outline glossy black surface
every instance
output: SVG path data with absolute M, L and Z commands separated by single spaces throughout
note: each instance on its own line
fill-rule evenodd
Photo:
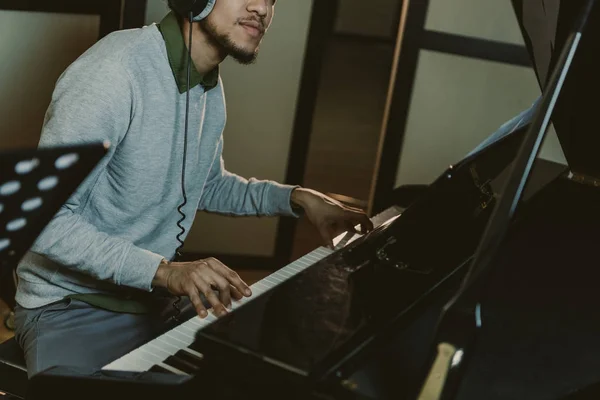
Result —
M 565 86 L 561 95 L 557 100 L 555 113 L 552 120 L 563 151 L 570 166 L 574 172 L 598 178 L 600 174 L 600 161 L 597 150 L 600 146 L 600 136 L 589 132 L 597 125 L 600 88 L 600 60 L 597 56 L 600 50 L 600 4 L 596 1 L 580 43 L 580 48 L 572 63 L 572 73 L 565 79 Z M 573 28 L 587 0 L 560 0 L 544 1 L 512 0 L 516 15 L 520 25 L 524 39 L 534 64 L 539 83 L 544 88 L 547 83 L 550 70 L 555 67 L 560 51 Z
M 349 360 L 367 344 L 399 321 L 401 325 L 410 322 L 410 314 L 429 301 L 429 295 L 460 269 L 472 254 L 491 211 L 495 198 L 491 184 L 511 162 L 523 132 L 517 132 L 491 148 L 446 171 L 419 200 L 390 225 L 369 234 L 312 266 L 300 274 L 262 295 L 201 331 L 193 349 L 204 354 L 208 363 L 240 364 L 258 374 L 268 375 L 276 368 L 295 378 L 321 379 Z
M 600 189 L 560 179 L 544 190 L 514 228 L 496 261 L 496 271 L 488 288 L 483 310 L 483 328 L 462 386 L 458 399 L 484 398 L 489 400 L 502 399 L 542 399 L 559 398 L 575 390 L 600 381 L 600 314 L 598 308 L 600 297 L 598 286 L 600 279 L 597 251 L 600 238 Z

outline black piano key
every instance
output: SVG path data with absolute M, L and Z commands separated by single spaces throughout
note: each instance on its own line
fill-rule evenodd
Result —
M 203 350 L 199 344 L 198 341 L 196 341 L 189 346 L 188 347 L 193 350 L 199 353 L 203 354 Z
M 186 361 L 198 367 L 202 366 L 203 359 L 199 357 L 184 350 L 180 350 L 174 355 L 178 358 Z
M 166 369 L 159 365 L 154 365 L 153 367 L 149 369 L 149 372 L 156 372 L 173 374 L 174 373 Z
M 192 374 L 200 370 L 200 368 L 192 363 L 180 358 L 176 356 L 170 356 L 164 361 L 164 364 L 168 365 L 188 374 Z

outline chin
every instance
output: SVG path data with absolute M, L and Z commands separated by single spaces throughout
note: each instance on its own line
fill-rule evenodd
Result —
M 230 52 L 229 55 L 233 58 L 239 63 L 247 65 L 252 64 L 256 61 L 258 54 L 259 53 L 251 53 L 241 52 L 237 51 L 239 52 Z
M 228 54 L 232 57 L 239 62 L 243 64 L 252 64 L 256 59 L 258 55 L 258 47 L 254 45 L 250 46 L 246 45 L 247 46 L 239 45 L 234 45 L 228 49 Z
M 233 40 L 234 46 L 235 47 L 249 53 L 256 52 L 260 45 L 261 41 L 261 40 L 252 39 L 248 39 L 244 38 L 245 39 L 237 40 Z

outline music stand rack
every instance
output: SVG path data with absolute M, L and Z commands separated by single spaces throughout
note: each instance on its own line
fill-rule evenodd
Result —
M 73 193 L 107 153 L 109 143 L 105 142 L 66 146 L 6 151 L 0 152 L 0 293 L 11 309 L 14 309 L 16 289 L 13 284 L 13 274 L 22 258 L 46 226 Z

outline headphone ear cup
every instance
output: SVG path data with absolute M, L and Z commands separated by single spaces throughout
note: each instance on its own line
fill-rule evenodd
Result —
M 193 21 L 198 22 L 202 20 L 208 16 L 212 11 L 215 5 L 216 0 L 197 0 L 193 11 L 194 15 Z

